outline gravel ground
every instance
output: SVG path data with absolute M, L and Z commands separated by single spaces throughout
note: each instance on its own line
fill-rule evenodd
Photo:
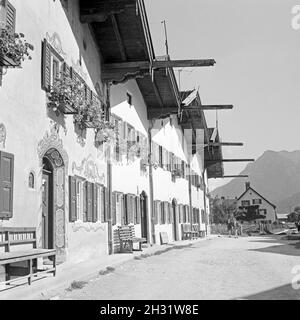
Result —
M 157 255 L 127 262 L 106 274 L 101 275 L 85 284 L 78 285 L 81 289 L 64 290 L 56 299 L 121 300 L 125 299 L 134 300 L 162 299 L 167 300 L 181 299 L 185 300 L 192 299 L 200 300 L 205 299 L 300 299 L 300 290 L 294 290 L 290 284 L 294 276 L 291 269 L 296 265 L 300 265 L 300 246 L 294 241 L 283 241 L 278 237 L 250 237 L 234 238 L 222 237 L 193 244 L 189 247 L 176 249 Z M 300 278 L 300 266 L 299 268 L 299 280 Z

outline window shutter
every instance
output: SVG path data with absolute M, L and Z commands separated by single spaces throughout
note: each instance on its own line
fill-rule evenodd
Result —
M 101 222 L 104 223 L 106 222 L 105 215 L 105 190 L 103 186 L 99 187 L 101 188 L 101 201 L 100 206 L 101 204 Z
M 161 214 L 161 212 L 160 201 L 157 201 L 157 214 L 156 218 L 157 220 L 157 224 L 160 224 Z
M 109 215 L 110 211 L 109 213 L 109 205 L 108 201 L 109 195 L 108 188 L 104 187 L 103 186 L 104 191 L 104 195 L 105 207 L 105 222 L 107 222 L 111 217 Z
M 116 199 L 117 197 L 115 192 L 113 192 L 112 195 L 112 225 L 116 225 Z
M 137 196 L 135 200 L 136 200 L 136 224 L 140 224 L 141 222 L 141 208 L 140 201 L 140 197 Z
M 8 0 L 7 2 L 6 9 L 6 26 L 10 29 L 12 33 L 15 33 L 16 17 L 16 10 L 11 4 Z
M 127 194 L 125 196 L 125 209 L 124 220 L 124 224 L 127 225 L 129 224 L 130 206 L 130 196 L 131 195 Z
M 170 156 L 170 167 L 171 173 L 174 169 L 174 155 L 171 151 Z
M 42 89 L 46 91 L 49 91 L 50 86 L 51 82 L 51 54 L 50 50 L 49 45 L 46 39 L 45 38 L 42 44 Z
M 86 184 L 86 213 L 87 211 L 86 220 L 87 222 L 91 222 L 92 221 L 93 207 L 93 187 L 91 182 L 85 182 Z
M 134 197 L 136 196 L 129 195 L 128 198 L 129 202 L 128 211 L 129 209 L 128 213 L 128 217 L 127 215 L 128 220 L 128 224 L 132 223 L 133 225 L 134 221 Z
M 156 201 L 153 202 L 153 208 L 152 217 L 151 221 L 152 220 L 154 225 L 157 224 L 156 218 L 157 216 L 157 208 Z
M 171 224 L 171 216 L 170 205 L 167 201 L 166 206 L 166 214 L 167 218 L 166 216 L 167 220 L 167 223 L 170 224 Z
M 93 196 L 92 201 L 93 199 L 92 207 L 93 205 L 92 216 L 92 222 L 97 222 L 98 220 L 98 200 L 97 185 L 93 183 L 92 186 L 92 190 Z
M 76 209 L 77 209 L 76 189 L 76 178 L 71 176 L 69 176 L 69 221 L 72 222 L 76 221 L 77 219 Z
M 67 77 L 71 78 L 71 69 L 65 61 L 63 64 L 63 65 L 62 69 L 63 67 L 63 72 L 65 73 Z
M 154 219 L 156 226 L 159 222 L 159 201 L 154 201 Z
M 12 218 L 13 214 L 13 195 L 14 173 L 14 155 L 4 152 L 0 152 L 0 218 L 5 219 Z

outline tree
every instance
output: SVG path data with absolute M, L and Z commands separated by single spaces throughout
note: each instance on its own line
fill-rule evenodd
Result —
M 236 217 L 237 220 L 246 221 L 253 221 L 259 219 L 265 219 L 265 216 L 260 214 L 259 211 L 259 205 L 249 205 L 251 206 L 243 207 L 239 207 L 235 217 Z
M 221 199 L 217 197 L 213 198 L 210 198 L 211 214 L 210 221 L 217 224 L 219 223 L 224 224 L 222 223 L 227 223 L 228 219 L 235 213 L 237 208 L 236 205 L 236 200 L 234 199 L 225 199 L 223 196 Z

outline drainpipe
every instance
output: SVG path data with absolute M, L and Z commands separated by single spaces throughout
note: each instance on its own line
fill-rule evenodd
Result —
M 190 215 L 190 221 L 191 229 L 192 231 L 193 220 L 192 222 L 193 214 L 192 197 L 192 188 L 191 173 L 190 175 L 191 171 L 191 165 L 189 165 L 189 177 L 188 182 L 189 186 L 188 187 L 189 199 Z
M 205 223 L 205 227 L 206 237 L 208 234 L 208 225 L 207 227 L 208 221 L 207 215 L 206 198 L 206 191 L 205 176 L 205 172 L 202 173 L 202 178 L 204 185 L 204 193 L 203 191 L 204 199 L 204 209 Z
M 153 127 L 153 120 L 150 120 L 150 124 L 148 130 L 148 134 L 149 152 L 148 156 L 149 164 L 149 182 L 150 202 L 150 216 L 151 234 L 151 239 L 153 244 L 157 243 L 156 242 L 155 235 L 155 228 L 154 221 L 151 221 L 155 218 L 153 217 L 154 209 L 154 204 L 153 177 L 153 167 L 151 162 L 152 154 L 152 136 L 151 131 Z M 150 228 L 147 228 L 149 234 Z M 149 223 L 149 219 L 147 219 L 147 223 Z M 148 239 L 150 240 L 150 236 Z
M 110 256 L 113 252 L 113 245 L 112 236 L 113 232 L 112 227 L 112 172 L 111 153 L 111 147 L 107 148 L 108 157 L 107 162 L 107 179 L 108 201 L 108 213 L 107 217 L 108 229 L 108 250 Z M 106 93 L 107 93 L 106 100 L 106 120 L 109 121 L 110 119 L 110 88 L 111 84 L 107 82 L 107 86 Z

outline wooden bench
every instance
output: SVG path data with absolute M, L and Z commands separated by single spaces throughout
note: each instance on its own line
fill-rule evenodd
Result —
M 117 229 L 119 241 L 120 241 L 120 252 L 123 253 L 131 253 L 134 251 L 142 251 L 142 243 L 147 242 L 146 238 L 139 238 L 135 237 L 135 232 L 134 227 L 135 226 L 132 225 L 128 226 L 121 226 Z M 134 249 L 133 247 L 133 243 L 138 243 L 139 245 L 139 249 Z
M 199 238 L 200 236 L 200 228 L 198 224 L 193 224 L 192 227 L 192 237 L 195 238 Z
M 36 277 L 46 273 L 53 273 L 54 277 L 56 274 L 56 249 L 41 249 L 37 248 L 36 228 L 6 228 L 0 227 L 0 247 L 5 247 L 5 252 L 0 252 L 0 265 L 5 265 L 5 275 L 6 281 L 0 283 L 0 285 L 10 285 L 10 283 L 24 279 L 28 279 L 28 284 L 31 285 L 33 277 Z M 48 258 L 51 257 L 53 266 L 46 270 L 38 270 L 37 261 L 38 258 Z M 33 249 L 22 249 L 18 251 L 11 251 L 12 246 L 28 245 L 33 244 Z M 24 273 L 24 267 L 14 266 L 13 264 L 24 261 L 28 262 L 27 268 L 25 270 L 26 275 L 21 274 L 19 273 Z M 11 279 L 12 276 L 17 276 L 17 278 Z
M 189 224 L 183 224 L 181 225 L 182 227 L 182 240 L 190 239 L 192 238 L 191 225 Z

